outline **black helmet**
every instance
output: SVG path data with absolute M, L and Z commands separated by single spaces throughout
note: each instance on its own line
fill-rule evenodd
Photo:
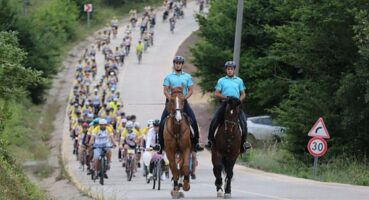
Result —
M 160 120 L 156 119 L 155 121 L 154 119 L 153 126 L 157 126 L 155 127 L 160 126 Z
M 173 60 L 173 64 L 174 63 L 178 62 L 183 64 L 185 60 L 184 57 L 180 56 L 176 56 Z
M 226 67 L 224 68 L 231 67 L 237 68 L 236 67 L 236 63 L 233 61 L 227 61 L 224 66 Z

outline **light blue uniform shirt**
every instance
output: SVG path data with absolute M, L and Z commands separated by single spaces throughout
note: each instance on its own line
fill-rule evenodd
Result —
M 182 83 L 184 87 L 183 91 L 183 95 L 186 95 L 188 91 L 188 87 L 192 86 L 193 84 L 192 76 L 190 74 L 183 72 L 177 75 L 176 72 L 173 71 L 173 72 L 167 75 L 164 80 L 163 85 L 164 86 L 169 86 L 173 88 L 182 86 Z
M 240 92 L 246 89 L 246 87 L 242 79 L 238 77 L 235 76 L 231 77 L 226 76 L 219 79 L 215 88 L 215 89 L 220 91 L 223 96 L 231 96 L 240 99 Z

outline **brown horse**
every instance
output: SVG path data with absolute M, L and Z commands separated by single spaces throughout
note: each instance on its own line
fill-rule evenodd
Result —
M 218 193 L 218 197 L 221 197 L 223 195 L 223 191 L 222 187 L 223 183 L 222 176 L 222 171 L 226 173 L 225 182 L 225 189 L 224 198 L 231 198 L 231 180 L 233 176 L 233 168 L 238 157 L 240 153 L 241 133 L 239 121 L 239 116 L 241 111 L 240 106 L 240 101 L 235 98 L 228 98 L 224 116 L 224 120 L 218 128 L 215 138 L 215 142 L 212 149 L 212 154 L 213 172 L 216 179 L 215 184 Z
M 183 87 L 172 88 L 171 98 L 167 104 L 167 109 L 170 114 L 166 119 L 164 129 L 163 135 L 164 139 L 164 149 L 167 155 L 171 172 L 172 172 L 174 185 L 171 194 L 173 198 L 179 198 L 184 196 L 180 189 L 182 187 L 184 191 L 188 191 L 190 189 L 189 172 L 189 161 L 191 150 L 191 141 L 190 124 L 187 115 L 183 112 L 184 104 L 185 99 L 182 92 L 183 91 Z M 179 167 L 177 167 L 176 159 L 177 155 L 181 161 Z M 183 177 L 183 183 L 178 183 L 180 177 Z

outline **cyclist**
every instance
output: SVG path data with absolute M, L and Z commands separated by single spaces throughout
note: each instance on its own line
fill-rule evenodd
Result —
M 132 9 L 129 11 L 131 26 L 132 24 L 132 28 L 135 28 L 137 20 L 137 14 L 136 10 Z
M 158 136 L 160 124 L 160 120 L 156 119 L 158 120 L 154 120 L 152 124 L 153 126 L 153 127 L 149 129 L 147 135 L 146 139 L 146 143 L 145 147 L 146 149 L 153 148 L 158 144 Z
M 146 142 L 146 150 L 149 151 L 153 149 L 157 146 L 158 142 L 158 137 L 160 124 L 160 120 L 154 120 L 153 124 L 153 128 L 151 128 L 148 132 Z M 154 165 L 159 159 L 165 157 L 165 155 L 161 155 L 157 153 L 153 153 L 151 157 L 149 167 L 149 171 L 148 178 L 152 178 L 153 176 L 152 171 L 153 173 Z M 163 162 L 164 162 L 165 159 L 163 159 Z M 163 164 L 165 164 L 164 163 L 160 163 Z
M 113 137 L 114 133 L 113 132 L 108 130 L 107 128 L 108 122 L 104 119 L 99 119 L 99 128 L 97 132 L 91 136 L 90 144 L 94 147 L 93 157 L 95 173 L 95 177 L 98 174 L 96 173 L 99 169 L 99 158 L 101 154 L 103 149 L 106 151 L 107 163 L 107 169 L 110 169 L 111 160 L 111 145 L 113 145 L 112 147 L 115 148 L 116 144 Z M 104 178 L 108 178 L 107 174 L 105 172 L 104 174 Z
M 78 135 L 79 151 L 79 160 L 81 161 L 84 159 L 85 163 L 83 163 L 87 165 L 87 169 L 89 172 L 90 168 L 90 162 L 88 162 L 88 155 L 87 157 L 88 152 L 87 152 L 89 137 L 90 137 L 88 133 L 89 126 L 88 123 L 84 122 L 82 125 L 82 129 Z M 84 155 L 84 152 L 86 157 L 85 158 L 81 157 Z
M 140 39 L 136 48 L 136 53 L 138 60 L 139 63 L 141 63 L 142 55 L 144 47 L 141 40 Z
M 170 31 L 173 33 L 175 28 L 176 20 L 175 21 L 175 16 L 172 16 L 169 20 L 170 27 Z
M 124 167 L 126 163 L 128 155 L 128 148 L 136 150 L 137 138 L 138 134 L 137 131 L 134 131 L 134 124 L 132 121 L 128 121 L 126 125 L 126 132 L 123 132 L 121 138 L 121 142 L 123 145 L 123 158 L 124 156 L 123 167 Z M 135 166 L 135 172 L 136 170 L 136 164 Z

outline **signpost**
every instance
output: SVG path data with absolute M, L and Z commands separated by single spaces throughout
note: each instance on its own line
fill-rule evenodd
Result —
M 309 132 L 308 135 L 308 136 L 313 137 L 319 136 L 323 138 L 329 139 L 330 137 L 330 136 L 326 127 L 322 118 L 323 117 L 320 117 Z
M 92 8 L 93 8 L 92 4 L 84 4 L 84 12 L 88 13 L 87 14 L 87 26 L 90 27 L 90 13 L 92 12 Z
M 312 137 L 309 141 L 307 147 L 308 150 L 311 155 L 314 156 L 313 173 L 315 177 L 317 173 L 318 163 L 318 158 L 324 155 L 326 152 L 328 148 L 327 143 L 324 138 L 328 139 L 331 137 L 330 136 L 322 118 L 320 117 L 309 132 L 308 136 Z

